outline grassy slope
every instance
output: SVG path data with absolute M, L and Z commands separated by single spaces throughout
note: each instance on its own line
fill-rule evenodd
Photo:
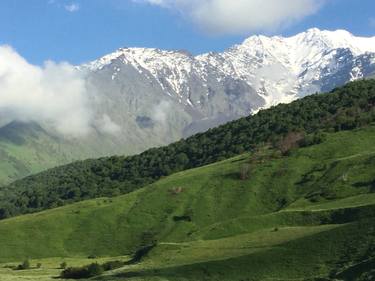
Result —
M 0 129 L 0 186 L 31 174 L 37 173 L 49 168 L 68 163 L 75 159 L 83 159 L 90 155 L 88 150 L 73 145 L 58 139 L 58 138 L 50 135 L 43 129 L 39 126 L 35 124 L 12 123 Z
M 19 142 L 15 142 L 8 138 L 0 138 L 0 154 L 1 158 L 0 169 L 0 185 L 5 184 L 24 176 L 41 171 L 47 167 L 52 167 L 58 164 L 64 163 L 68 159 L 57 159 L 51 156 L 56 154 L 52 154 L 53 150 L 47 145 L 51 142 L 46 135 L 40 134 L 38 138 L 31 136 L 26 136 Z
M 0 262 L 17 262 L 25 258 L 82 257 L 92 255 L 117 257 L 130 254 L 144 242 L 154 239 L 158 240 L 158 245 L 143 263 L 120 270 L 104 279 L 128 279 L 131 275 L 134 280 L 274 280 L 302 279 L 311 276 L 326 276 L 334 270 L 341 271 L 353 266 L 367 258 L 369 246 L 375 246 L 375 231 L 373 221 L 375 214 L 374 180 L 375 176 L 375 126 L 365 129 L 331 134 L 324 143 L 295 151 L 288 157 L 275 156 L 273 151 L 262 151 L 248 180 L 240 181 L 238 175 L 241 165 L 249 161 L 250 155 L 245 155 L 200 168 L 181 172 L 161 180 L 141 190 L 116 198 L 91 200 L 39 213 L 8 219 L 0 222 Z M 175 216 L 189 216 L 191 221 L 173 221 Z

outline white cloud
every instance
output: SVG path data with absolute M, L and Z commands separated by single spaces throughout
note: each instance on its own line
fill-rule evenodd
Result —
M 58 64 L 50 61 L 45 63 L 43 67 L 31 65 L 15 51 L 10 46 L 0 46 L 0 116 L 6 116 L 6 121 L 22 121 L 27 122 L 31 121 L 50 124 L 59 132 L 68 136 L 82 136 L 90 133 L 93 115 L 90 109 L 86 89 L 85 80 L 75 68 L 67 63 L 62 63 Z
M 70 4 L 64 6 L 64 7 L 66 11 L 71 12 L 76 12 L 80 10 L 80 5 L 76 3 L 72 3 Z
M 107 114 L 104 114 L 101 119 L 97 120 L 95 123 L 96 127 L 103 133 L 109 134 L 112 135 L 116 135 L 121 131 L 121 127 L 113 121 L 112 120 Z
M 165 124 L 167 120 L 168 114 L 172 105 L 170 102 L 166 101 L 162 101 L 152 109 L 152 119 L 163 125 L 165 125 Z M 156 1 L 158 0 L 154 0 Z
M 147 3 L 178 11 L 183 15 L 208 32 L 219 34 L 244 34 L 256 31 L 274 31 L 280 29 L 317 12 L 326 0 L 132 0 L 138 3 Z

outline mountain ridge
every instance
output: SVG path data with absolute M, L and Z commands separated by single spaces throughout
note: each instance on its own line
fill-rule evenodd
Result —
M 123 49 L 90 63 L 76 67 L 84 74 L 90 107 L 94 119 L 110 127 L 109 133 L 103 133 L 94 127 L 88 136 L 72 140 L 56 136 L 54 127 L 47 124 L 39 124 L 47 134 L 43 145 L 62 147 L 57 149 L 59 161 L 54 161 L 43 154 L 35 143 L 29 146 L 23 155 L 42 155 L 40 163 L 21 157 L 18 152 L 23 146 L 10 147 L 3 143 L 0 135 L 0 148 L 2 154 L 10 156 L 11 160 L 4 171 L 5 175 L 0 180 L 0 184 L 29 175 L 30 173 L 73 161 L 112 155 L 129 155 L 139 153 L 153 147 L 162 146 L 192 135 L 257 112 L 280 103 L 288 103 L 304 96 L 318 92 L 327 92 L 350 81 L 365 78 L 375 74 L 375 53 L 363 53 L 373 48 L 371 44 L 375 37 L 369 39 L 356 37 L 344 31 L 329 32 L 312 29 L 298 35 L 287 38 L 255 36 L 221 53 L 211 53 L 195 56 L 183 51 L 172 51 L 138 48 Z M 26 169 L 19 170 L 19 161 L 28 163 Z M 23 139 L 31 138 L 34 133 L 29 132 L 31 136 L 25 135 Z M 294 47 L 284 42 L 294 41 Z M 259 47 L 255 41 L 262 41 Z M 267 45 L 267 40 L 273 43 Z
M 332 64 L 339 64 L 341 60 L 349 56 L 353 57 L 353 65 L 346 82 L 362 78 L 368 75 L 368 71 L 364 71 L 356 60 L 370 59 L 370 64 L 375 63 L 375 37 L 357 37 L 344 30 L 329 31 L 314 28 L 290 37 L 254 35 L 244 40 L 242 44 L 236 45 L 222 52 L 212 52 L 194 56 L 183 51 L 165 50 L 154 48 L 121 48 L 114 52 L 81 66 L 80 69 L 88 69 L 92 71 L 99 71 L 117 61 L 133 66 L 140 73 L 157 82 L 167 95 L 177 97 L 179 103 L 198 109 L 202 101 L 193 98 L 189 92 L 192 88 L 189 84 L 190 76 L 197 76 L 201 78 L 201 83 L 209 95 L 208 78 L 213 69 L 219 74 L 216 78 L 219 82 L 227 76 L 244 81 L 250 88 L 254 88 L 259 97 L 265 100 L 262 106 L 256 105 L 247 109 L 248 113 L 283 102 L 289 102 L 297 98 L 316 92 L 330 90 L 317 88 L 313 89 L 303 86 L 306 84 L 310 85 L 337 70 Z M 121 68 L 116 68 L 111 79 L 115 79 Z M 288 75 L 277 74 L 284 71 Z M 271 69 L 266 67 L 272 65 Z

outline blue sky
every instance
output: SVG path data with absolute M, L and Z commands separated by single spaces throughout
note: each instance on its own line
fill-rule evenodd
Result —
M 375 0 L 328 0 L 314 11 L 299 10 L 295 12 L 296 21 L 288 22 L 286 13 L 280 22 L 263 23 L 269 27 L 263 29 L 253 23 L 235 29 L 223 30 L 223 26 L 216 24 L 216 14 L 207 17 L 208 12 L 197 14 L 203 10 L 185 3 L 190 0 L 75 0 L 71 1 L 61 0 L 0 0 L 0 45 L 6 44 L 11 46 L 32 64 L 41 64 L 46 60 L 67 61 L 73 64 L 77 64 L 97 58 L 120 47 L 154 47 L 168 49 L 184 49 L 196 54 L 211 51 L 220 51 L 242 41 L 247 36 L 260 33 L 290 35 L 303 31 L 308 28 L 313 27 L 324 29 L 346 29 L 356 35 L 369 36 L 375 36 Z M 247 11 L 242 9 L 242 16 L 254 17 L 254 11 Z M 256 12 L 269 18 L 274 15 L 268 15 L 267 8 Z M 231 21 L 223 21 L 226 27 L 235 22 Z M 290 0 L 307 2 L 313 0 Z M 225 0 L 208 0 L 225 2 Z M 244 2 L 254 0 L 240 0 Z M 153 2 L 153 5 L 145 2 Z

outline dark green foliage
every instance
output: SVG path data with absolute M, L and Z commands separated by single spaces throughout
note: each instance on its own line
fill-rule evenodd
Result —
M 299 143 L 301 147 L 307 147 L 313 145 L 319 144 L 323 142 L 325 142 L 324 141 L 326 137 L 324 133 L 320 131 L 317 132 L 306 136 L 305 136 L 303 140 L 299 141 L 301 142 Z
M 175 222 L 184 221 L 190 222 L 192 221 L 191 217 L 187 215 L 182 215 L 184 216 L 174 216 L 173 219 Z
M 96 276 L 101 275 L 104 271 L 103 267 L 97 263 L 93 263 L 89 265 L 81 267 L 72 267 L 68 268 L 63 271 L 62 272 L 60 277 L 62 278 L 69 279 L 79 279 L 88 278 Z
M 122 261 L 111 261 L 107 262 L 103 264 L 102 263 L 102 267 L 104 271 L 108 271 L 123 267 L 126 263 Z
M 143 247 L 137 250 L 134 254 L 131 260 L 126 263 L 127 265 L 134 264 L 141 262 L 142 259 L 147 256 L 150 251 L 156 246 L 156 244 L 152 244 Z
M 122 261 L 110 261 L 103 264 L 93 263 L 92 264 L 81 267 L 70 267 L 66 269 L 65 270 L 66 264 L 65 262 L 65 266 L 63 270 L 60 275 L 61 278 L 70 279 L 80 279 L 89 278 L 101 275 L 104 271 L 108 271 L 123 267 L 126 263 Z M 61 266 L 62 269 L 63 267 L 64 262 Z
M 67 263 L 66 262 L 62 262 L 60 265 L 60 269 L 66 269 L 67 267 Z
M 92 198 L 107 196 L 114 196 L 131 192 L 163 177 L 179 171 L 208 164 L 234 156 L 246 151 L 251 151 L 259 145 L 266 143 L 276 143 L 290 132 L 300 132 L 306 136 L 301 145 L 310 145 L 321 142 L 324 138 L 321 131 L 330 131 L 349 130 L 369 124 L 375 120 L 375 80 L 365 80 L 351 83 L 328 94 L 320 94 L 307 97 L 287 105 L 283 104 L 270 109 L 261 111 L 256 115 L 241 119 L 164 147 L 151 149 L 139 155 L 128 157 L 113 157 L 82 161 L 47 171 L 18 181 L 0 190 L 0 219 L 20 214 L 34 212 Z
M 23 270 L 30 269 L 30 264 L 29 260 L 25 260 L 22 264 L 18 265 L 16 269 L 19 270 Z

